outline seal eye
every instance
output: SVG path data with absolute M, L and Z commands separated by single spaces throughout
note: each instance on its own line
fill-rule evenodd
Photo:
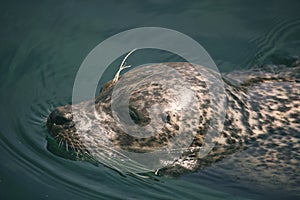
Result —
M 140 111 L 130 106 L 129 109 L 129 115 L 133 122 L 138 125 L 140 126 L 144 126 L 150 123 L 151 121 L 151 119 L 146 115 L 148 114 L 142 111 Z
M 163 117 L 162 115 L 162 119 L 164 123 L 172 124 L 171 123 L 171 117 L 167 112 Z
M 170 122 L 171 118 L 169 114 L 168 114 L 166 118 L 166 122 L 170 124 Z
M 129 108 L 129 114 L 131 118 L 134 122 L 136 124 L 140 123 L 141 120 L 139 116 L 133 108 Z

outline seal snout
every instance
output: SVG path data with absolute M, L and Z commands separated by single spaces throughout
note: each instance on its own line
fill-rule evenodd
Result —
M 47 120 L 47 127 L 49 131 L 49 132 L 53 134 L 52 127 L 53 129 L 53 126 L 59 127 L 57 126 L 64 127 L 70 127 L 74 125 L 72 112 L 71 107 L 72 106 L 65 106 L 61 107 L 57 107 L 54 111 L 53 110 L 50 114 Z

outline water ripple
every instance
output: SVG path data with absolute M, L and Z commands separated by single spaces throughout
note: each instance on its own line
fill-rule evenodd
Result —
M 256 51 L 254 55 L 248 57 L 243 63 L 244 66 L 248 66 L 259 65 L 266 63 L 268 57 L 280 50 L 281 51 L 292 44 L 299 44 L 300 40 L 296 37 L 288 40 L 288 38 L 294 34 L 300 34 L 300 18 L 295 18 L 293 19 L 279 19 L 275 26 L 274 26 L 266 33 L 262 35 L 249 39 L 249 44 L 256 46 Z

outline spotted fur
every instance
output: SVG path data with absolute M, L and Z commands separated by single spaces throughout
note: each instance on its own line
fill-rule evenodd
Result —
M 59 107 L 50 114 L 47 123 L 49 132 L 63 146 L 73 149 L 79 154 L 89 155 L 102 163 L 111 166 L 104 157 L 114 156 L 110 149 L 104 145 L 109 141 L 122 150 L 144 153 L 157 150 L 170 143 L 171 139 L 181 133 L 181 127 L 188 127 L 184 130 L 194 136 L 192 142 L 178 141 L 189 147 L 201 147 L 209 130 L 219 130 L 221 122 L 216 121 L 212 123 L 214 116 L 225 115 L 224 127 L 217 135 L 211 136 L 210 140 L 216 142 L 214 147 L 205 158 L 197 156 L 197 150 L 184 152 L 182 156 L 166 167 L 159 170 L 159 174 L 181 174 L 187 171 L 199 170 L 218 162 L 231 158 L 235 155 L 244 155 L 240 157 L 236 156 L 235 162 L 241 171 L 246 172 L 245 164 L 254 167 L 261 176 L 274 177 L 278 180 L 289 180 L 291 184 L 300 185 L 300 122 L 300 68 L 298 63 L 294 66 L 266 66 L 259 68 L 227 74 L 221 77 L 224 82 L 225 94 L 220 91 L 214 91 L 220 101 L 213 99 L 209 92 L 212 88 L 208 87 L 218 75 L 200 66 L 196 67 L 187 63 L 165 63 L 148 66 L 127 72 L 119 81 L 124 80 L 122 90 L 131 85 L 135 88 L 131 94 L 129 104 L 132 119 L 138 125 L 154 133 L 149 137 L 134 137 L 119 127 L 119 121 L 113 118 L 111 106 L 112 93 L 116 86 L 113 82 L 108 82 L 94 101 L 84 102 L 72 106 L 72 111 L 80 117 L 74 120 L 69 106 Z M 164 88 L 163 84 L 176 85 L 178 81 L 178 76 L 183 77 L 184 81 L 195 95 L 197 101 L 191 103 L 187 107 L 196 108 L 189 111 L 190 118 L 197 116 L 199 120 L 182 120 L 180 113 L 175 108 L 180 107 L 179 101 L 168 88 Z M 163 71 L 157 76 L 153 76 L 151 81 L 135 86 L 135 78 L 155 67 Z M 155 119 L 151 114 L 154 104 L 166 105 L 165 115 Z M 97 109 L 96 119 L 92 112 L 92 105 Z M 221 112 L 225 105 L 225 113 Z M 167 66 L 166 72 L 162 67 Z M 174 91 L 179 88 L 171 87 Z M 223 104 L 224 99 L 228 104 Z M 98 132 L 102 133 L 100 138 Z

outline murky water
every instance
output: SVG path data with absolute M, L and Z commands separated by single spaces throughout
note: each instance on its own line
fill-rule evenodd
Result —
M 48 115 L 54 107 L 71 103 L 72 89 L 77 70 L 88 53 L 97 45 L 105 39 L 124 30 L 138 27 L 153 26 L 174 29 L 190 36 L 200 43 L 207 50 L 218 66 L 220 71 L 225 72 L 246 68 L 264 63 L 275 63 L 289 62 L 290 57 L 300 55 L 300 18 L 299 11 L 300 3 L 296 1 L 251 1 L 247 2 L 235 1 L 218 2 L 210 1 L 163 1 L 131 1 L 126 3 L 117 1 L 38 1 L 31 0 L 27 1 L 1 1 L 0 6 L 0 103 L 1 107 L 0 114 L 0 199 L 7 199 L 120 199 L 241 199 L 245 198 L 256 199 L 267 199 L 292 198 L 297 194 L 285 191 L 274 191 L 254 185 L 246 181 L 240 181 L 238 177 L 227 177 L 215 168 L 176 178 L 163 178 L 158 181 L 141 179 L 130 176 L 124 176 L 104 166 L 96 166 L 86 162 L 72 161 L 56 156 L 47 150 L 45 121 Z M 173 61 L 172 55 L 154 54 L 136 54 L 130 61 L 135 64 L 159 61 Z M 112 78 L 116 68 L 106 71 L 98 86 Z

